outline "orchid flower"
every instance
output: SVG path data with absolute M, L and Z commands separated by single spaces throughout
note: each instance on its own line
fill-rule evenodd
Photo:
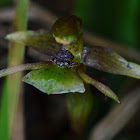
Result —
M 114 74 L 126 75 L 135 78 L 140 79 L 140 65 L 136 64 L 132 62 L 129 62 L 115 52 L 110 49 L 99 46 L 89 46 L 83 47 L 83 31 L 81 19 L 73 15 L 71 16 L 65 16 L 60 18 L 53 24 L 52 29 L 52 33 L 43 30 L 35 31 L 20 31 L 8 34 L 5 38 L 13 42 L 22 43 L 37 50 L 43 54 L 51 56 L 52 59 L 48 60 L 48 59 L 44 62 L 25 64 L 9 67 L 0 71 L 0 78 L 16 72 L 26 70 L 32 70 L 28 74 L 23 77 L 22 81 L 32 85 L 41 91 L 48 94 L 58 94 L 74 92 L 85 93 L 85 83 L 95 86 L 98 90 L 107 96 L 111 98 L 117 102 L 121 103 L 116 95 L 110 88 L 98 81 L 92 78 L 85 73 L 85 66 L 92 67 L 96 69 Z

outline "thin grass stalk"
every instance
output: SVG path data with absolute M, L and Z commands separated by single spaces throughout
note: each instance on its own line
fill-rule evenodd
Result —
M 18 74 L 14 74 L 7 77 L 5 81 L 4 86 L 2 97 L 0 113 L 0 140 L 9 140 L 14 118 L 16 112 L 20 90 L 21 82 L 21 73 L 16 73 Z M 12 31 L 26 30 L 27 26 L 27 14 L 28 4 L 28 0 L 18 0 L 15 17 L 13 23 L 12 27 Z M 10 42 L 9 44 L 8 57 L 8 66 L 18 65 L 18 64 L 22 63 L 24 56 L 24 52 L 25 50 L 24 45 L 13 43 Z

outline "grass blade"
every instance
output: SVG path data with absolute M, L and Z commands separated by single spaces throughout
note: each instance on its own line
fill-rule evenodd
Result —
M 2 97 L 0 115 L 0 139 L 3 140 L 8 140 L 10 139 L 10 135 L 15 113 L 17 106 L 20 89 L 21 73 L 17 73 L 6 78 L 6 80 L 4 84 L 3 96 Z M 12 31 L 25 30 L 27 26 L 27 14 L 28 4 L 28 0 L 19 0 L 17 5 L 15 17 L 12 27 Z M 20 64 L 23 60 L 24 54 L 24 47 L 25 46 L 14 43 L 12 43 L 10 41 L 9 45 L 8 64 L 10 66 L 16 65 Z

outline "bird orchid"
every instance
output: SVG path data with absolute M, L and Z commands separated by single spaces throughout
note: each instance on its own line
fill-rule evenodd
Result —
M 37 50 L 43 54 L 51 56 L 52 59 L 37 63 L 23 64 L 18 65 L 9 67 L 0 71 L 0 78 L 16 72 L 26 70 L 33 70 L 23 77 L 22 81 L 23 81 L 34 86 L 38 89 L 45 93 L 50 94 L 59 94 L 73 92 L 85 93 L 85 88 L 84 83 L 89 84 L 94 86 L 101 92 L 107 96 L 111 98 L 117 102 L 120 103 L 119 99 L 113 91 L 108 87 L 100 82 L 95 80 L 89 76 L 85 72 L 85 66 L 92 67 L 96 69 L 114 74 L 126 75 L 135 78 L 140 79 L 140 65 L 136 64 L 132 62 L 129 62 L 115 52 L 110 49 L 99 46 L 89 46 L 83 47 L 83 31 L 81 19 L 73 15 L 71 16 L 65 16 L 60 18 L 53 24 L 52 29 L 52 33 L 43 30 L 35 31 L 20 31 L 8 34 L 5 38 L 13 42 L 22 43 Z

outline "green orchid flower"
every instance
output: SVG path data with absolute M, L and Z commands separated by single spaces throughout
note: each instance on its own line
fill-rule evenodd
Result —
M 89 84 L 94 86 L 101 92 L 107 96 L 120 103 L 119 99 L 113 91 L 108 87 L 100 82 L 95 80 L 89 76 L 85 72 L 85 66 L 92 67 L 96 69 L 114 74 L 126 75 L 135 78 L 140 79 L 140 65 L 136 64 L 132 62 L 129 62 L 115 52 L 110 49 L 99 46 L 89 46 L 83 47 L 83 32 L 82 23 L 80 19 L 73 15 L 71 16 L 65 16 L 60 18 L 56 21 L 52 27 L 52 33 L 43 30 L 37 31 L 21 31 L 9 34 L 5 38 L 9 40 L 18 43 L 22 43 L 37 50 L 43 54 L 51 56 L 52 59 L 48 60 L 44 62 L 28 64 L 23 64 L 7 68 L 0 71 L 0 78 L 5 76 L 19 71 L 28 70 L 33 70 L 23 77 L 23 81 L 34 86 L 38 89 L 45 93 L 50 94 L 59 94 L 72 92 L 75 93 L 75 92 L 84 93 L 85 89 L 84 83 Z

